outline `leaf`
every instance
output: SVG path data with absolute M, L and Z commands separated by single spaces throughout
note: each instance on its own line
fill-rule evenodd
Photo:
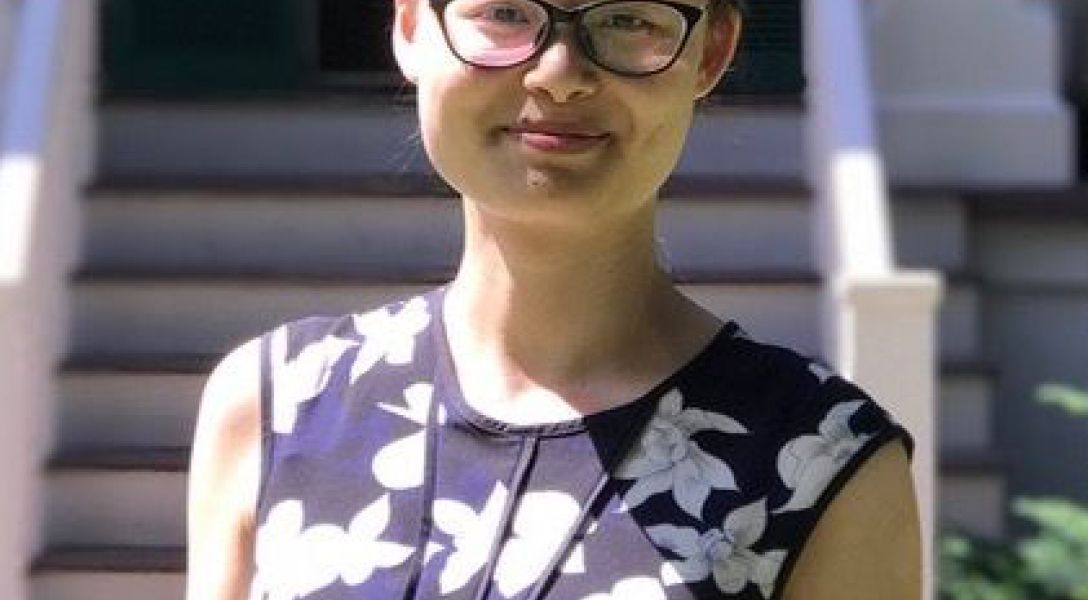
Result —
M 729 514 L 723 524 L 723 529 L 731 534 L 738 548 L 749 548 L 762 537 L 767 522 L 766 499 L 764 498 L 736 509 Z
M 696 529 L 680 527 L 672 525 L 654 525 L 645 528 L 646 534 L 656 546 L 666 549 L 684 558 L 691 558 L 701 555 L 700 536 Z M 698 579 L 705 578 L 705 573 Z M 685 579 L 686 582 L 692 579 Z
M 1075 416 L 1082 417 L 1088 417 L 1088 392 L 1076 388 L 1072 386 L 1053 383 L 1041 385 L 1037 393 L 1037 400 L 1041 403 L 1056 406 Z
M 624 496 L 624 500 L 629 508 L 636 508 L 652 496 L 666 491 L 671 489 L 673 485 L 673 475 L 672 470 L 668 470 L 649 474 L 647 476 L 637 479 Z

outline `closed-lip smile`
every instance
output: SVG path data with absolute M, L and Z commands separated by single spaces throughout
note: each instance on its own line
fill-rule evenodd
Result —
M 583 152 L 599 146 L 606 142 L 610 136 L 608 132 L 594 126 L 573 122 L 539 120 L 535 121 L 523 121 L 503 129 L 523 145 L 536 151 L 566 153 Z

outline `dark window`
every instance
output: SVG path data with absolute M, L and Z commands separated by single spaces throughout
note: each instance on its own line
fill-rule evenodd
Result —
M 390 41 L 390 31 L 393 14 L 393 0 L 320 0 L 318 11 L 318 68 L 324 72 L 350 72 L 355 71 L 384 72 L 395 71 Z

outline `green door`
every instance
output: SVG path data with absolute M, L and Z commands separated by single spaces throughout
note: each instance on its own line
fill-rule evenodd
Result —
M 718 90 L 723 94 L 760 95 L 778 95 L 789 96 L 799 94 L 804 90 L 805 80 L 803 72 L 802 21 L 800 0 L 749 0 L 746 5 L 743 37 L 733 67 Z
M 393 0 L 103 0 L 104 82 L 107 94 L 231 94 L 288 91 L 319 87 L 347 88 L 357 92 L 369 90 L 382 95 L 401 87 L 389 46 L 389 27 Z M 799 0 L 751 0 L 746 10 L 745 32 L 735 65 L 719 90 L 723 95 L 797 95 L 804 89 L 801 49 L 801 21 Z
M 103 82 L 106 92 L 115 94 L 226 93 L 289 89 L 299 86 L 305 77 L 306 63 L 307 0 L 102 0 Z

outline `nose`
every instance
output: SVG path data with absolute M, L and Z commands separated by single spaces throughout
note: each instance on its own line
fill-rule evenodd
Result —
M 524 76 L 524 84 L 527 89 L 547 96 L 554 102 L 560 104 L 572 102 L 590 97 L 595 94 L 599 83 L 598 74 L 595 68 L 584 55 L 582 49 L 574 37 L 573 27 L 558 27 L 538 57 L 529 67 Z

